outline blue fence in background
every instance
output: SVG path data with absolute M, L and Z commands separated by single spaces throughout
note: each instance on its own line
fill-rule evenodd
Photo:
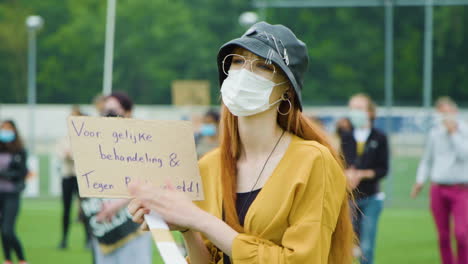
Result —
M 418 115 L 416 116 L 394 116 L 390 117 L 390 131 L 392 134 L 399 133 L 425 133 L 429 129 L 432 122 L 432 118 L 425 116 Z M 319 120 L 324 126 L 328 131 L 334 131 L 336 122 L 340 117 L 329 115 L 331 116 L 322 116 L 318 117 Z M 387 128 L 387 117 L 378 117 L 375 121 L 375 127 L 387 133 L 389 132 Z

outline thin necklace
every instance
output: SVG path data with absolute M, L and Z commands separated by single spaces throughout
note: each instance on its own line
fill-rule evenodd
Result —
M 253 191 L 259 180 L 270 158 L 274 152 L 282 138 L 285 133 L 285 131 L 284 129 L 281 135 L 277 141 L 274 147 L 268 156 L 253 186 L 252 187 L 251 191 L 248 194 L 247 198 L 244 202 L 242 206 L 240 212 L 239 210 L 239 215 L 241 215 L 244 211 L 245 207 L 251 196 Z

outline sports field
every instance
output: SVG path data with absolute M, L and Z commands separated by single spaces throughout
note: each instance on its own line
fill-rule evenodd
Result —
M 60 202 L 56 200 L 36 200 L 26 199 L 23 204 L 18 230 L 24 244 L 27 256 L 32 264 L 82 264 L 91 263 L 91 256 L 84 246 L 84 239 L 82 226 L 78 223 L 74 223 L 71 229 L 70 248 L 65 251 L 56 250 L 60 237 Z M 396 263 L 403 264 L 432 264 L 439 263 L 437 254 L 436 241 L 432 220 L 427 210 L 421 209 L 386 209 L 383 214 L 379 230 L 376 264 L 392 264 Z M 153 263 L 162 263 L 155 252 L 155 258 Z
M 376 255 L 376 264 L 429 264 L 435 264 L 439 263 L 435 229 L 427 206 L 427 188 L 417 200 L 411 200 L 408 195 L 413 182 L 418 160 L 414 158 L 399 158 L 393 160 L 393 190 L 387 200 L 387 207 L 384 211 L 380 222 Z M 32 264 L 57 264 L 61 263 L 74 264 L 82 264 L 91 263 L 91 254 L 84 246 L 84 238 L 83 229 L 80 223 L 74 222 L 72 227 L 68 250 L 62 251 L 56 249 L 60 238 L 60 226 L 61 204 L 58 198 L 42 198 L 40 199 L 24 199 L 19 222 L 17 229 L 23 241 L 27 256 Z M 162 263 L 155 249 L 154 263 Z M 388 178 L 385 186 L 389 194 L 390 182 Z

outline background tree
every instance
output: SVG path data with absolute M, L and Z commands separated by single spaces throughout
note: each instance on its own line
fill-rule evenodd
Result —
M 214 0 L 174 1 L 158 0 L 118 0 L 114 54 L 113 89 L 126 91 L 140 104 L 171 104 L 170 88 L 172 80 L 189 79 L 206 79 L 211 82 L 213 103 L 217 103 L 219 92 L 216 63 L 216 54 L 221 44 L 242 34 L 246 29 L 239 26 L 238 17 L 242 12 L 251 10 L 251 1 L 243 0 L 218 1 Z M 43 103 L 87 103 L 102 90 L 102 84 L 106 7 L 106 1 L 84 0 L 45 1 L 41 0 L 0 0 L 0 103 L 24 103 L 26 99 L 26 69 L 27 41 L 24 21 L 28 15 L 38 14 L 44 17 L 45 25 L 38 37 L 38 102 Z M 308 44 L 310 59 L 310 69 L 307 75 L 303 95 L 305 103 L 309 105 L 340 105 L 346 103 L 348 96 L 356 92 L 367 92 L 382 104 L 384 96 L 384 10 L 380 8 L 328 8 L 304 9 L 268 9 L 267 16 L 269 23 L 282 23 L 292 28 L 296 34 Z M 434 7 L 434 96 L 451 95 L 463 104 L 468 104 L 468 35 L 468 7 Z M 423 7 L 400 7 L 395 9 L 395 102 L 399 105 L 422 105 L 422 68 L 424 16 Z

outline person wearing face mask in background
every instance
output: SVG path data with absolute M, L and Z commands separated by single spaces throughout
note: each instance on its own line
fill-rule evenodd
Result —
M 340 137 L 341 139 L 342 135 L 343 135 L 352 131 L 353 127 L 353 126 L 349 118 L 342 118 L 336 121 L 336 129 L 335 131 L 336 135 Z
M 417 171 L 416 182 L 410 195 L 415 199 L 422 189 L 426 180 L 430 178 L 431 183 L 430 196 L 431 209 L 438 233 L 439 248 L 442 264 L 468 264 L 468 125 L 458 118 L 458 108 L 455 102 L 448 97 L 441 97 L 436 102 L 436 108 L 437 112 L 434 119 L 434 125 L 428 136 L 426 146 Z M 454 230 L 455 239 L 457 243 L 457 256 L 454 256 L 451 245 L 452 237 L 452 230 Z M 455 228 L 451 228 L 453 223 Z
M 129 96 L 126 93 L 117 91 L 111 94 L 103 99 L 103 105 L 101 109 L 101 116 L 106 117 L 116 117 L 131 118 L 133 109 L 133 102 Z
M 271 25 L 265 22 L 259 22 L 251 27 L 242 37 L 230 41 L 223 45 L 218 53 L 217 60 L 222 99 L 220 147 L 206 154 L 199 162 L 200 173 L 203 183 L 205 199 L 194 203 L 182 193 L 170 187 L 165 190 L 146 184 L 130 184 L 130 192 L 135 198 L 128 207 L 136 222 L 143 223 L 143 215 L 150 210 L 157 212 L 173 229 L 182 231 L 187 247 L 189 261 L 193 264 L 211 263 L 224 264 L 277 264 L 281 263 L 296 264 L 312 263 L 317 264 L 351 264 L 354 234 L 350 217 L 347 184 L 339 156 L 331 146 L 324 131 L 310 121 L 302 111 L 301 93 L 308 62 L 307 47 L 291 30 L 282 25 Z
M 107 97 L 101 94 L 97 94 L 93 99 L 93 101 L 92 101 L 96 112 L 99 116 L 100 115 L 104 112 L 104 108 L 105 102 Z
M 126 264 L 130 263 L 147 264 L 152 264 L 152 240 L 150 234 L 139 229 L 139 225 L 134 223 L 126 207 L 129 201 L 126 199 L 114 199 L 84 198 L 81 202 L 82 210 L 93 236 L 92 243 L 94 264 Z M 105 98 L 102 111 L 100 116 L 115 118 L 132 118 L 133 103 L 129 96 L 122 92 L 114 92 Z
M 219 118 L 219 113 L 215 110 L 209 110 L 203 117 L 202 123 L 199 130 L 197 137 L 197 144 L 196 149 L 198 158 L 200 158 L 207 153 L 212 150 L 219 146 L 218 134 Z
M 370 264 L 374 263 L 374 254 L 378 222 L 383 207 L 384 193 L 380 191 L 380 181 L 387 175 L 389 164 L 389 148 L 386 135 L 381 131 L 375 128 L 373 124 L 376 117 L 376 106 L 370 97 L 364 94 L 357 94 L 352 96 L 349 102 L 349 118 L 353 129 L 349 132 L 343 132 L 341 135 L 341 149 L 348 167 L 346 170 L 346 174 L 354 191 L 356 202 L 354 227 L 360 242 L 360 247 L 355 249 L 355 256 L 360 258 L 360 264 Z
M 12 252 L 16 253 L 19 264 L 27 264 L 25 258 L 22 245 L 16 234 L 15 228 L 20 207 L 21 192 L 25 189 L 25 178 L 28 173 L 27 165 L 27 155 L 21 138 L 15 124 L 12 120 L 8 120 L 1 123 L 0 128 L 0 226 L 3 251 L 3 255 L 5 259 L 4 264 L 12 264 Z
M 59 170 L 62 177 L 61 181 L 62 191 L 62 209 L 63 207 L 62 216 L 62 235 L 61 240 L 58 246 L 58 249 L 68 249 L 68 238 L 70 222 L 72 203 L 75 196 L 78 196 L 78 185 L 75 173 L 73 157 L 72 156 L 69 137 L 66 136 L 59 140 L 56 147 L 56 151 L 61 163 Z M 82 116 L 83 114 L 78 105 L 73 105 L 70 116 Z M 90 239 L 87 226 L 85 223 L 86 246 L 90 246 Z M 80 215 L 81 217 L 81 210 Z
M 344 118 L 340 118 L 336 121 L 335 126 L 335 133 L 332 134 L 333 144 L 334 148 L 338 150 L 341 150 L 341 145 L 342 137 L 352 131 L 353 127 L 349 118 L 345 117 Z

